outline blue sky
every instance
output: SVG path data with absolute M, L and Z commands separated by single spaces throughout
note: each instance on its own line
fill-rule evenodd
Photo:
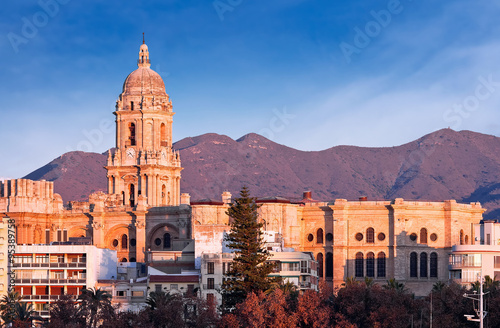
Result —
M 103 152 L 114 145 L 114 128 L 107 128 L 113 121 L 114 105 L 127 75 L 135 69 L 138 50 L 145 32 L 153 69 L 163 77 L 174 107 L 174 140 L 210 132 L 228 135 L 235 139 L 251 132 L 259 133 L 278 143 L 304 150 L 322 150 L 336 145 L 393 146 L 408 142 L 438 129 L 449 127 L 500 136 L 500 19 L 500 3 L 491 1 L 408 1 L 328 1 L 294 0 L 259 1 L 239 0 L 202 1 L 23 0 L 5 2 L 0 21 L 0 100 L 0 124 L 3 141 L 0 145 L 0 177 L 19 178 L 70 150 Z

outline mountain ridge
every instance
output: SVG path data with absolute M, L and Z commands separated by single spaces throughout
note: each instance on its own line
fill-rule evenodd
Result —
M 304 190 L 311 190 L 315 199 L 329 201 L 337 198 L 356 199 L 361 196 L 366 196 L 370 199 L 393 199 L 398 197 L 419 200 L 436 200 L 455 199 L 459 201 L 479 201 L 489 210 L 485 214 L 485 219 L 500 214 L 500 138 L 466 130 L 457 132 L 450 129 L 443 129 L 425 135 L 415 140 L 398 146 L 386 147 L 364 147 L 345 145 L 334 146 L 320 151 L 305 151 L 278 144 L 258 134 L 250 133 L 234 140 L 228 136 L 212 133 L 182 139 L 174 144 L 174 149 L 179 150 L 183 168 L 180 192 L 189 192 L 193 200 L 205 198 L 218 198 L 226 189 L 235 195 L 243 185 L 247 185 L 254 196 L 263 197 L 279 196 L 299 200 Z M 35 180 L 43 179 L 55 182 L 55 192 L 60 193 L 64 201 L 75 200 L 85 200 L 92 191 L 106 190 L 106 173 L 105 168 L 107 154 L 68 152 L 24 177 Z

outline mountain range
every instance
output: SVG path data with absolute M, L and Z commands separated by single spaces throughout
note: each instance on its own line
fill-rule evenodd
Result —
M 180 191 L 190 193 L 192 200 L 209 198 L 220 199 L 223 191 L 229 191 L 235 196 L 244 185 L 249 187 L 252 195 L 259 197 L 281 196 L 293 200 L 301 200 L 303 191 L 311 190 L 314 199 L 326 201 L 342 198 L 353 200 L 363 196 L 373 200 L 401 198 L 416 200 L 440 201 L 448 199 L 455 199 L 460 202 L 480 202 L 487 209 L 484 218 L 495 219 L 500 213 L 500 137 L 467 131 L 456 132 L 450 129 L 443 129 L 424 136 L 416 140 L 399 146 L 374 148 L 350 146 L 337 146 L 321 151 L 301 151 L 274 142 L 256 134 L 249 134 L 235 140 L 223 135 L 209 134 L 182 139 L 174 144 L 174 148 L 179 150 L 183 167 Z M 69 152 L 55 159 L 46 165 L 24 177 L 28 179 L 54 181 L 55 191 L 61 195 L 64 201 L 88 199 L 88 195 L 95 191 L 106 191 L 106 169 L 107 153 Z

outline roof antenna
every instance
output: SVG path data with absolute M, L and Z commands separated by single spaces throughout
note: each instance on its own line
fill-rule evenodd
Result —
M 144 33 L 143 31 L 142 35 L 143 33 L 143 44 L 145 44 Z

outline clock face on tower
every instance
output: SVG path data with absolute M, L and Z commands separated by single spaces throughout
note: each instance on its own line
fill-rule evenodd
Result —
M 132 158 L 134 157 L 135 153 L 135 149 L 133 148 L 128 148 L 126 152 L 127 156 L 127 157 Z

